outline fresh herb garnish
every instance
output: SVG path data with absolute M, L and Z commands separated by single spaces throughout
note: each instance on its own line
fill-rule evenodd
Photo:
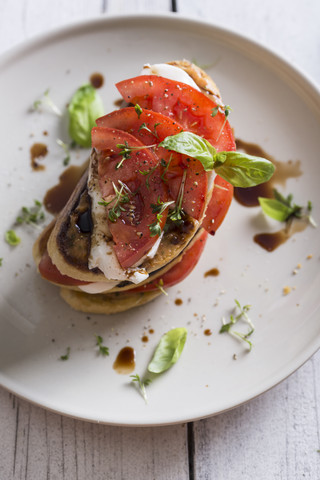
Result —
M 109 220 L 114 224 L 120 216 L 125 210 L 122 205 L 129 203 L 129 194 L 132 194 L 128 187 L 122 182 L 119 179 L 118 181 L 122 187 L 119 190 L 113 182 L 112 182 L 115 194 L 115 196 L 110 202 L 102 201 L 98 202 L 99 205 L 108 206 L 112 203 L 115 202 L 112 208 L 109 210 L 108 215 Z
M 177 199 L 176 200 L 175 207 L 169 215 L 170 220 L 175 223 L 179 224 L 182 222 L 182 218 L 185 214 L 183 210 L 182 209 L 182 204 L 184 193 L 184 189 L 187 171 L 188 170 L 184 170 Z
M 61 116 L 62 116 L 61 110 L 58 108 L 49 95 L 49 89 L 47 89 L 44 93 L 41 98 L 34 101 L 33 106 L 34 110 L 38 110 L 41 105 L 46 106 L 53 111 L 56 115 Z
M 148 366 L 148 371 L 152 373 L 156 373 L 158 374 L 164 372 L 175 364 L 179 358 L 183 350 L 187 337 L 187 330 L 184 328 L 176 328 L 169 331 L 163 335 L 156 349 L 152 359 Z
M 136 382 L 136 383 L 138 386 L 140 392 L 146 403 L 148 403 L 147 395 L 145 387 L 149 385 L 151 383 L 151 379 L 149 379 L 141 380 L 140 376 L 137 374 L 133 375 L 130 375 L 130 378 L 132 378 L 132 382 Z
M 175 328 L 164 334 L 161 339 L 147 368 L 151 374 L 161 374 L 173 366 L 179 359 L 183 350 L 187 336 L 187 330 L 184 328 Z M 138 374 L 129 376 L 132 378 L 132 382 L 136 382 L 139 388 L 139 390 L 145 401 L 147 404 L 147 396 L 145 387 L 150 384 L 152 380 L 149 377 L 142 380 Z
M 160 160 L 160 164 L 163 168 L 164 166 L 163 174 L 162 172 L 161 179 L 165 182 L 167 182 L 167 178 L 166 180 L 165 176 L 172 160 L 173 155 L 171 154 L 169 159 L 167 163 L 165 163 L 167 162 L 163 159 Z
M 312 208 L 312 204 L 309 200 L 306 207 L 299 206 L 293 203 L 293 195 L 289 194 L 286 198 L 275 189 L 274 188 L 274 198 L 269 198 L 259 197 L 258 199 L 261 207 L 264 213 L 274 219 L 281 222 L 287 222 L 294 218 L 305 219 L 309 221 L 312 226 L 316 227 L 316 223 L 311 216 Z
M 160 292 L 163 294 L 167 296 L 168 296 L 168 294 L 164 288 L 164 283 L 162 277 L 157 284 L 156 283 L 156 287 L 160 290 Z
M 145 130 L 147 131 L 157 138 L 158 138 L 158 135 L 156 131 L 157 126 L 161 125 L 159 124 L 161 123 L 156 123 L 154 124 L 154 128 L 153 132 L 149 127 L 148 128 L 145 122 L 143 122 L 139 128 L 138 131 Z
M 5 233 L 5 241 L 11 246 L 16 246 L 21 243 L 21 239 L 12 228 Z
M 150 185 L 149 181 L 150 177 L 158 167 L 158 165 L 157 163 L 154 167 L 149 170 L 147 170 L 143 171 L 139 170 L 139 173 L 146 177 L 146 185 L 149 191 L 150 187 Z
M 60 360 L 65 361 L 69 359 L 70 355 L 70 349 L 71 351 L 70 347 L 67 347 L 66 353 L 65 355 L 61 355 L 60 358 Z
M 56 140 L 58 145 L 63 148 L 65 154 L 65 158 L 63 160 L 63 165 L 66 166 L 70 163 L 70 152 L 69 145 L 61 140 L 62 139 L 58 139 Z
M 253 343 L 247 338 L 251 336 L 254 331 L 254 326 L 246 313 L 251 309 L 251 305 L 244 305 L 242 308 L 238 300 L 235 300 L 236 305 L 234 314 L 230 315 L 230 321 L 226 324 L 224 317 L 222 320 L 223 325 L 218 333 L 222 333 L 226 332 L 238 339 L 239 339 L 247 343 L 251 352 Z M 240 319 L 249 325 L 249 329 L 248 332 L 244 333 L 236 331 L 232 328 Z
M 151 148 L 156 146 L 156 144 L 151 145 L 139 146 L 129 146 L 128 142 L 126 140 L 124 144 L 118 144 L 116 145 L 120 150 L 119 154 L 123 157 L 121 161 L 116 165 L 116 169 L 119 169 L 122 165 L 125 160 L 129 158 L 130 158 L 132 152 L 141 150 Z
M 78 89 L 74 94 L 68 106 L 69 118 L 69 135 L 76 143 L 82 147 L 89 148 L 91 145 L 91 130 L 96 124 L 96 119 L 104 114 L 104 110 L 102 100 L 94 87 L 90 84 L 85 84 Z
M 138 104 L 137 103 L 134 107 L 135 110 L 138 116 L 138 119 L 140 119 L 140 117 L 143 112 L 143 111 L 140 105 Z
M 20 215 L 16 218 L 16 223 L 19 224 L 25 224 L 23 223 L 30 225 L 35 226 L 45 220 L 45 214 L 42 208 L 42 204 L 39 200 L 34 200 L 34 206 L 29 208 L 24 206 L 22 207 Z
M 227 118 L 232 110 L 230 106 L 228 105 L 219 105 L 214 108 L 213 108 L 211 113 L 211 117 L 215 117 L 216 116 L 218 112 L 224 113 L 225 117 Z M 223 124 L 223 126 L 222 129 L 224 126 Z
M 210 171 L 214 169 L 216 173 L 234 186 L 239 187 L 252 187 L 269 180 L 273 174 L 275 167 L 271 162 L 263 158 L 253 156 L 240 152 L 217 152 L 215 148 L 205 139 L 191 132 L 182 132 L 166 138 L 158 144 L 168 150 L 172 150 L 187 155 L 200 161 L 206 171 Z
M 160 236 L 162 232 L 160 224 L 161 222 L 164 211 L 172 204 L 174 203 L 174 201 L 164 202 L 161 201 L 159 196 L 156 203 L 158 204 L 151 204 L 152 213 L 156 213 L 156 220 L 151 224 L 149 224 L 150 236 L 152 237 L 157 235 Z
M 3 260 L 3 258 L 0 258 L 0 266 L 2 266 Z
M 96 345 L 98 348 L 98 354 L 100 354 L 103 356 L 108 356 L 109 354 L 109 348 L 103 345 L 103 338 L 99 335 L 95 335 L 96 341 Z

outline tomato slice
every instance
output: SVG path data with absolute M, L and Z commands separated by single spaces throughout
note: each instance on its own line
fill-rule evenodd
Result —
M 84 285 L 88 284 L 88 282 L 84 282 L 79 280 L 74 279 L 66 275 L 61 274 L 57 267 L 53 264 L 51 259 L 46 250 L 43 254 L 39 263 L 38 268 L 41 276 L 47 280 L 57 284 L 73 286 Z
M 158 290 L 160 284 L 164 288 L 170 287 L 184 280 L 191 272 L 195 267 L 199 260 L 204 249 L 208 234 L 204 229 L 199 237 L 192 246 L 193 247 L 187 249 L 183 255 L 181 261 L 175 265 L 165 273 L 151 282 L 142 286 L 131 289 L 129 293 Z
M 233 196 L 233 186 L 228 182 L 217 175 L 214 182 L 214 187 L 212 196 L 206 210 L 206 213 L 201 225 L 206 231 L 212 235 L 214 235 L 216 231 L 219 227 L 224 219 L 230 206 Z
M 184 192 L 182 204 L 183 210 L 193 218 L 199 220 L 203 217 L 207 188 L 207 175 L 200 161 L 175 152 L 171 152 L 161 147 L 153 147 L 153 151 L 162 167 L 163 176 L 168 186 L 171 199 L 177 200 L 184 171 L 186 170 L 186 178 L 184 184 Z M 127 107 L 113 112 L 98 119 L 96 122 L 99 127 L 105 127 L 121 129 L 133 135 L 145 145 L 156 145 L 162 141 L 168 136 L 175 135 L 183 130 L 182 126 L 175 121 L 159 113 L 144 109 L 137 113 L 133 107 Z
M 205 94 L 186 84 L 161 77 L 153 75 L 148 75 L 144 76 L 140 76 L 119 82 L 116 86 L 123 97 L 128 103 L 137 104 L 144 108 L 158 112 L 175 120 L 186 130 L 190 131 L 204 137 L 219 151 L 230 151 L 235 150 L 235 142 L 231 127 L 224 114 L 219 111 L 212 117 L 213 110 L 217 105 L 209 98 Z
M 157 240 L 158 236 L 151 236 L 149 226 L 157 220 L 157 216 L 152 210 L 152 204 L 156 205 L 158 201 L 166 202 L 168 198 L 167 188 L 161 177 L 161 172 L 158 166 L 158 160 L 150 150 L 145 148 L 144 144 L 126 132 L 114 129 L 102 127 L 94 127 L 92 131 L 92 147 L 99 151 L 98 158 L 98 166 L 99 182 L 102 198 L 106 203 L 106 218 L 114 243 L 114 250 L 121 266 L 127 268 L 134 266 L 151 248 Z M 126 145 L 131 147 L 129 155 L 125 156 L 119 152 L 123 149 L 117 145 Z M 166 221 L 167 213 L 167 208 L 162 214 L 159 224 L 162 230 Z M 147 185 L 144 176 L 139 172 L 143 170 L 152 170 Z

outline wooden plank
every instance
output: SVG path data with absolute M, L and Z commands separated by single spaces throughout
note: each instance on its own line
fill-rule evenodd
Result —
M 226 0 L 214 3 L 210 0 L 203 0 L 195 2 L 191 0 L 177 0 L 179 13 L 196 18 L 200 18 L 210 21 L 219 26 L 227 28 L 260 42 L 287 58 L 311 75 L 319 82 L 320 78 L 319 46 L 320 36 L 319 22 L 314 20 L 320 18 L 320 2 L 314 1 L 305 2 L 302 9 L 300 0 L 283 1 L 271 0 L 259 3 L 259 9 L 255 0 L 247 0 L 243 2 L 236 2 L 232 0 Z
M 44 478 L 48 480 L 73 479 L 82 480 L 107 478 L 111 480 L 138 478 L 166 480 L 188 479 L 187 447 L 186 442 L 186 425 L 182 425 L 154 428 L 125 428 L 93 424 L 54 414 L 20 399 L 0 388 L 0 479 L 15 479 L 31 480 Z
M 171 0 L 140 0 L 132 1 L 128 2 L 127 0 L 105 0 L 105 12 L 114 14 L 119 13 L 135 13 L 160 12 L 158 13 L 171 11 Z
M 319 437 L 320 383 L 319 367 L 320 352 L 315 357 L 287 380 L 267 393 L 236 409 L 216 417 L 198 422 L 194 424 L 195 446 L 194 466 L 195 480 L 212 479 L 234 480 L 234 478 L 268 480 L 272 478 L 285 479 L 303 478 L 312 480 L 320 477 L 319 449 L 320 445 Z
M 24 40 L 32 37 L 37 34 L 48 31 L 57 27 L 80 20 L 89 19 L 102 13 L 103 7 L 103 0 L 73 0 L 66 1 L 62 0 L 49 1 L 37 0 L 19 0 L 18 2 L 0 1 L 0 26 L 1 38 L 0 53 L 15 45 L 20 43 Z

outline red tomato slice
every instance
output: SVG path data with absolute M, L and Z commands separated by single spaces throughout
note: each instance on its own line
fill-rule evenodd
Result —
M 38 266 L 39 271 L 42 277 L 52 282 L 57 284 L 74 286 L 79 285 L 85 285 L 89 283 L 78 280 L 74 279 L 66 275 L 61 274 L 57 267 L 53 264 L 51 259 L 46 249 L 43 255 Z
M 168 168 L 161 167 L 169 189 L 170 195 L 175 201 L 178 196 L 184 170 L 187 171 L 184 187 L 184 192 L 182 206 L 183 210 L 192 217 L 197 220 L 202 219 L 207 189 L 207 175 L 200 161 L 175 152 L 171 152 L 161 147 L 153 147 L 153 151 L 159 161 L 164 160 L 165 164 L 169 164 Z M 105 127 L 121 129 L 133 135 L 145 145 L 155 145 L 162 141 L 168 136 L 175 135 L 183 130 L 182 126 L 175 121 L 159 113 L 147 110 L 144 110 L 138 114 L 133 107 L 128 107 L 113 112 L 100 118 L 96 122 L 99 127 Z
M 186 84 L 161 77 L 153 75 L 146 75 L 133 78 L 120 82 L 116 85 L 120 93 L 128 103 L 139 104 L 141 107 L 161 113 L 177 121 L 184 129 L 192 132 L 204 137 L 219 151 L 230 151 L 235 150 L 235 142 L 231 127 L 224 114 L 219 111 L 213 118 L 212 111 L 217 105 L 209 98 L 205 94 Z
M 218 175 L 215 177 L 213 193 L 209 203 L 207 207 L 205 217 L 202 222 L 202 226 L 205 230 L 213 236 L 219 227 L 224 219 L 226 215 L 232 200 L 233 196 L 233 186 Z
M 180 282 L 186 278 L 191 272 L 195 267 L 199 260 L 204 249 L 208 234 L 204 229 L 199 238 L 194 243 L 191 248 L 187 249 L 183 255 L 181 261 L 175 265 L 169 270 L 160 277 L 149 283 L 137 288 L 130 290 L 130 293 L 157 290 L 160 284 L 164 288 L 170 287 Z
M 98 164 L 99 182 L 102 198 L 107 202 L 113 201 L 106 208 L 106 219 L 115 244 L 114 249 L 120 264 L 124 268 L 132 267 L 148 252 L 157 240 L 159 236 L 150 236 L 149 226 L 157 220 L 156 213 L 152 212 L 152 204 L 157 204 L 159 198 L 164 203 L 168 198 L 167 188 L 161 177 L 161 171 L 157 166 L 158 160 L 149 149 L 133 136 L 123 131 L 101 127 L 94 127 L 92 131 L 92 147 L 100 151 Z M 120 153 L 121 149 L 120 144 L 135 147 L 125 159 Z M 145 170 L 153 170 L 147 186 L 144 176 L 139 172 Z M 166 221 L 167 208 L 163 213 L 159 224 L 162 229 Z M 111 210 L 117 210 L 119 215 L 114 221 L 109 220 Z M 114 187 L 121 191 L 122 197 L 117 196 Z

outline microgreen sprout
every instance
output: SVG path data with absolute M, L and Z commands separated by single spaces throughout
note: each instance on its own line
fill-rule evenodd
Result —
M 149 191 L 150 187 L 150 182 L 149 184 L 150 177 L 155 171 L 158 167 L 158 165 L 157 163 L 154 167 L 149 170 L 147 170 L 143 171 L 139 170 L 139 173 L 146 177 L 146 185 Z
M 141 150 L 151 148 L 156 146 L 156 144 L 143 146 L 129 146 L 128 142 L 126 140 L 124 144 L 118 144 L 116 145 L 120 150 L 119 154 L 122 155 L 122 160 L 116 164 L 116 169 L 118 169 L 122 167 L 123 163 L 126 159 L 130 158 L 132 152 Z
M 122 182 L 119 179 L 118 181 L 121 187 L 122 188 L 118 189 L 113 181 L 112 184 L 114 189 L 115 195 L 111 201 L 107 202 L 103 200 L 103 201 L 98 202 L 99 205 L 108 206 L 112 203 L 115 202 L 112 208 L 109 210 L 108 215 L 109 220 L 114 224 L 120 216 L 125 210 L 122 205 L 129 203 L 129 194 L 133 194 L 132 193 L 129 188 Z
M 44 93 L 41 98 L 34 101 L 33 106 L 34 110 L 38 110 L 41 105 L 46 106 L 53 111 L 56 115 L 61 116 L 62 116 L 62 111 L 58 108 L 49 95 L 49 89 L 47 89 Z
M 136 113 L 137 113 L 138 117 L 138 119 L 139 119 L 141 115 L 143 112 L 143 111 L 139 104 L 136 104 L 134 108 Z
M 64 142 L 60 139 L 57 139 L 56 141 L 59 146 L 63 149 L 65 154 L 65 158 L 63 160 L 63 165 L 66 166 L 70 163 L 70 148 L 68 144 Z
M 160 236 L 162 232 L 160 223 L 161 223 L 164 211 L 172 204 L 174 203 L 174 201 L 164 202 L 161 201 L 159 196 L 156 203 L 158 204 L 151 204 L 152 213 L 156 213 L 156 220 L 151 224 L 149 224 L 150 236 L 152 237 L 157 235 Z
M 35 227 L 45 219 L 45 214 L 42 208 L 42 204 L 39 200 L 34 200 L 34 206 L 30 207 L 31 208 L 23 206 L 20 214 L 16 219 L 16 224 L 27 224 Z
M 160 164 L 163 168 L 164 166 L 163 174 L 162 172 L 161 179 L 165 182 L 167 182 L 167 178 L 166 180 L 165 176 L 167 172 L 169 167 L 172 160 L 172 154 L 171 154 L 169 159 L 167 163 L 164 159 L 162 159 L 160 160 Z
M 156 133 L 156 128 L 161 124 L 159 123 L 155 123 L 154 125 L 154 129 L 153 131 L 149 128 L 145 122 L 143 122 L 139 128 L 138 131 L 145 130 L 150 133 L 158 139 L 159 138 L 157 132 Z
M 235 337 L 247 343 L 249 347 L 249 351 L 251 351 L 253 344 L 248 338 L 251 336 L 254 331 L 254 326 L 247 314 L 251 307 L 251 305 L 247 305 L 241 306 L 238 300 L 234 300 L 236 305 L 234 314 L 230 315 L 230 321 L 226 324 L 224 317 L 222 320 L 222 326 L 219 333 L 223 333 L 226 332 Z M 232 328 L 235 324 L 239 322 L 241 320 L 248 324 L 249 330 L 245 333 L 236 331 Z
M 169 215 L 170 220 L 176 223 L 180 223 L 182 220 L 183 215 L 184 217 L 184 212 L 182 209 L 182 204 L 184 193 L 184 189 L 187 171 L 188 170 L 184 170 L 182 177 L 182 179 L 175 207 Z
M 164 288 L 164 283 L 162 277 L 156 285 L 158 289 L 159 289 L 161 293 L 167 296 L 168 296 L 168 294 Z
M 60 358 L 61 361 L 65 361 L 69 359 L 70 355 L 70 349 L 71 351 L 70 347 L 67 347 L 66 353 L 65 355 L 61 355 Z
M 132 379 L 133 384 L 135 382 L 138 386 L 139 391 L 145 401 L 146 405 L 148 403 L 147 392 L 146 394 L 146 389 L 145 387 L 149 385 L 151 383 L 151 379 L 149 379 L 141 380 L 140 376 L 137 374 L 133 375 L 130 375 L 130 379 L 131 377 Z
M 108 356 L 109 354 L 109 348 L 103 345 L 103 338 L 99 335 L 95 335 L 96 341 L 96 345 L 98 348 L 98 354 L 104 356 Z

